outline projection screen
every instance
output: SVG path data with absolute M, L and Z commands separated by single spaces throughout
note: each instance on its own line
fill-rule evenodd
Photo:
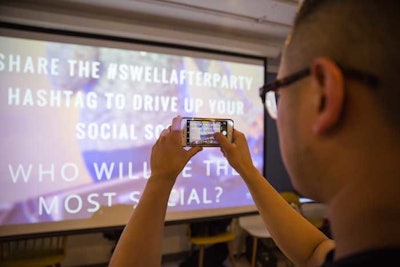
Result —
M 176 115 L 234 119 L 234 128 L 245 131 L 255 165 L 262 172 L 264 161 L 264 112 L 257 90 L 263 83 L 267 62 L 262 58 L 249 57 L 182 47 L 174 47 L 151 43 L 145 44 L 122 38 L 67 33 L 60 31 L 46 32 L 0 27 L 0 118 L 1 122 L 0 197 L 0 237 L 31 234 L 98 229 L 124 225 L 138 202 L 150 174 L 150 152 L 161 131 L 169 125 Z M 252 199 L 242 179 L 229 165 L 218 148 L 205 148 L 189 162 L 178 178 L 169 200 L 166 221 L 171 222 L 252 212 L 256 210 Z

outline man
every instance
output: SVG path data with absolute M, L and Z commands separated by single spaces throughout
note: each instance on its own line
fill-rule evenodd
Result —
M 246 183 L 270 233 L 281 250 L 298 266 L 387 266 L 398 257 L 400 250 L 400 207 L 398 203 L 400 192 L 400 130 L 400 106 L 397 102 L 400 94 L 396 74 L 400 68 L 398 15 L 400 11 L 399 0 L 312 0 L 305 1 L 297 16 L 294 26 L 283 53 L 277 82 L 261 87 L 260 94 L 271 110 L 275 105 L 268 105 L 276 92 L 280 95 L 277 110 L 270 113 L 276 116 L 283 159 L 294 186 L 303 195 L 327 204 L 334 241 L 324 235 L 287 204 L 253 165 L 245 137 L 240 131 L 234 130 L 234 143 L 228 143 L 223 136 L 216 134 L 216 139 L 220 142 L 222 152 Z M 161 242 L 164 217 L 169 193 L 177 176 L 189 159 L 202 149 L 193 148 L 187 151 L 180 147 L 180 116 L 173 120 L 171 128 L 164 131 L 153 148 L 151 160 L 152 174 L 142 198 L 125 229 L 110 263 L 111 266 L 159 266 L 161 261 Z

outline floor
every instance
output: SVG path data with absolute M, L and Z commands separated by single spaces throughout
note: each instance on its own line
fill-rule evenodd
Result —
M 251 267 L 251 265 L 249 261 L 245 255 L 244 254 L 240 256 L 236 256 L 234 260 L 234 264 L 233 266 L 228 258 L 224 261 L 223 266 L 226 267 Z M 256 267 L 262 266 L 287 267 L 293 267 L 294 265 L 289 262 L 283 255 L 278 256 L 278 261 L 275 265 L 273 264 L 265 265 L 261 265 L 261 263 L 256 263 Z M 182 259 L 180 260 L 170 260 L 167 262 L 163 262 L 161 266 L 162 267 L 179 267 L 181 262 L 184 260 Z M 109 265 L 107 264 L 100 264 L 96 265 L 92 265 L 91 267 L 106 267 Z M 195 267 L 197 266 L 192 266 Z
M 235 267 L 251 267 L 251 265 L 249 261 L 244 257 L 237 259 L 235 259 L 234 266 Z M 287 261 L 283 260 L 280 260 L 276 265 L 276 267 L 290 267 L 294 266 L 294 265 Z M 176 262 L 171 262 L 162 264 L 162 267 L 179 267 L 179 265 L 180 261 Z M 224 266 L 227 267 L 232 267 L 232 265 L 228 260 L 224 262 Z M 255 266 L 262 266 L 259 264 Z M 273 265 L 269 265 L 267 266 L 271 266 Z
M 276 246 L 272 239 L 266 238 L 268 239 L 259 239 L 257 253 L 257 261 L 255 267 L 267 266 L 272 267 L 292 267 L 294 266 L 282 253 Z M 243 251 L 240 255 L 236 254 L 234 260 L 234 264 L 230 262 L 228 255 L 226 255 L 227 251 L 223 250 L 223 257 L 227 257 L 223 263 L 223 265 L 213 266 L 214 267 L 252 267 L 249 259 L 250 255 L 245 253 L 247 249 L 253 249 L 250 247 L 246 247 L 250 244 L 248 239 L 245 245 L 241 251 Z M 174 255 L 170 255 L 167 257 L 163 257 L 163 261 L 161 267 L 180 267 L 182 262 L 189 258 L 188 257 L 192 259 L 189 264 L 186 262 L 185 266 L 196 267 L 197 265 L 197 258 L 190 257 L 189 251 L 186 253 L 181 253 Z M 206 250 L 205 253 L 211 253 L 212 257 L 208 254 L 210 261 L 210 259 L 214 260 L 220 258 L 221 254 L 221 250 Z M 265 263 L 265 259 L 271 258 L 271 257 L 276 260 L 276 262 L 266 261 Z M 94 265 L 90 267 L 106 267 L 107 263 L 102 265 Z M 264 261 L 262 264 L 261 261 Z
M 278 261 L 276 265 L 272 264 L 268 265 L 262 265 L 258 261 L 258 265 L 256 262 L 256 266 L 264 266 L 289 267 L 293 267 L 294 265 L 287 260 L 283 255 L 278 255 Z M 234 267 L 251 267 L 251 263 L 250 262 L 245 255 L 243 255 L 239 257 L 235 257 L 234 262 Z M 179 267 L 179 265 L 182 261 L 183 260 L 179 260 L 175 261 L 167 262 L 163 263 L 161 267 Z M 224 263 L 224 267 L 233 267 L 229 259 L 226 259 Z
M 235 259 L 234 266 L 235 267 L 251 267 L 251 265 L 247 259 L 244 256 L 237 259 Z M 170 262 L 162 264 L 162 267 L 179 267 L 179 265 L 181 261 L 177 261 L 175 262 Z M 232 267 L 232 265 L 229 260 L 227 260 L 224 262 L 224 266 L 227 267 Z

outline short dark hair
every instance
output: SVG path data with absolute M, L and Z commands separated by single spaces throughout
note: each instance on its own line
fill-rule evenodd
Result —
M 376 75 L 382 81 L 382 86 L 376 92 L 377 104 L 381 106 L 396 127 L 400 127 L 400 86 L 398 86 L 398 73 L 400 69 L 400 29 L 399 24 L 400 0 L 305 0 L 296 17 L 290 39 L 284 52 L 288 70 L 294 72 L 309 65 L 314 58 L 321 56 L 328 57 L 346 66 Z

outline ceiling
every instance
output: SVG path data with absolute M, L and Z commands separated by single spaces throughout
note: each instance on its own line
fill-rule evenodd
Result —
M 222 28 L 233 31 L 246 31 L 275 36 L 280 37 L 285 37 L 292 23 L 297 7 L 297 0 L 201 0 L 116 0 L 112 1 L 106 0 L 64 0 L 58 2 L 63 2 L 89 8 L 98 12 L 103 12 L 107 10 L 108 14 L 119 14 L 120 17 L 124 16 L 122 12 L 129 17 L 129 13 L 139 15 L 143 17 L 147 16 L 153 19 L 174 20 L 178 20 L 193 24 L 198 23 L 204 26 Z
M 81 28 L 84 20 L 96 19 L 106 21 L 110 24 L 115 24 L 114 28 L 120 29 L 122 24 L 129 25 L 138 33 L 138 27 L 142 25 L 143 35 L 147 33 L 147 37 L 155 38 L 164 34 L 166 40 L 180 38 L 182 42 L 191 38 L 195 39 L 194 35 L 204 37 L 204 45 L 215 43 L 215 47 L 218 42 L 233 48 L 247 45 L 249 50 L 257 50 L 256 45 L 262 45 L 274 48 L 262 52 L 273 57 L 278 55 L 283 42 L 289 31 L 298 6 L 298 0 L 112 0 L 25 0 L 14 1 L 9 0 L 2 0 L 0 4 L 0 20 L 4 21 L 42 25 L 49 27 L 49 23 L 45 24 L 47 20 L 55 19 L 72 14 L 81 18 Z M 185 36 L 179 37 L 173 32 L 189 33 Z M 72 23 L 64 23 L 64 27 L 73 27 Z M 21 9 L 30 11 L 21 16 Z M 198 43 L 202 40 L 194 40 Z

